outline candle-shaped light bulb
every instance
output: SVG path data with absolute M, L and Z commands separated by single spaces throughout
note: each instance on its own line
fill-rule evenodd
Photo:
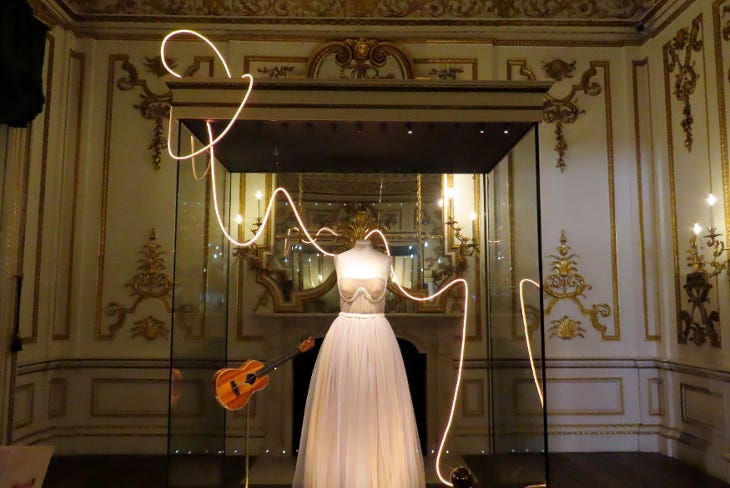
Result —
M 240 225 L 243 221 L 243 218 L 241 214 L 237 214 L 235 218 L 236 223 Z
M 717 201 L 716 197 L 711 193 L 707 196 L 706 201 L 710 208 L 709 207 L 710 228 L 714 228 L 713 206 Z
M 260 206 L 262 195 L 262 193 L 259 189 L 256 193 L 257 205 L 257 218 L 260 218 Z
M 472 211 L 470 215 L 470 219 L 473 221 L 475 221 L 477 217 L 477 214 L 476 213 Z
M 438 205 L 439 207 L 443 207 L 444 201 L 443 197 L 442 199 L 441 197 L 438 201 Z
M 474 240 L 475 242 L 476 236 L 476 229 L 477 221 L 476 223 L 477 215 L 473 210 L 470 214 L 470 218 L 472 223 L 472 240 Z
M 692 229 L 696 236 L 700 234 L 702 230 L 702 226 L 698 223 L 695 223 Z

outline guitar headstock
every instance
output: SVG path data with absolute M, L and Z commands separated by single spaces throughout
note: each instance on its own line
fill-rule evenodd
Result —
M 308 337 L 300 343 L 297 347 L 300 353 L 301 352 L 305 352 L 309 350 L 314 347 L 315 343 L 314 339 L 312 337 Z

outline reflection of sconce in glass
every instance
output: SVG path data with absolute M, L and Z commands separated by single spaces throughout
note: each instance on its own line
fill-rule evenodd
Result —
M 478 244 L 474 237 L 467 237 L 462 234 L 463 226 L 459 225 L 453 216 L 449 216 L 445 224 L 447 226 L 452 228 L 454 233 L 454 237 L 458 242 L 457 247 L 462 257 L 463 256 L 471 256 L 476 252 L 478 252 Z M 472 229 L 476 224 L 476 214 L 472 212 Z
M 698 238 L 703 229 L 698 222 L 693 225 L 693 233 L 690 239 L 687 260 L 687 265 L 692 271 L 686 275 L 686 280 L 683 287 L 688 295 L 688 300 L 692 306 L 690 313 L 682 309 L 680 316 L 680 327 L 678 341 L 682 343 L 693 342 L 697 345 L 701 345 L 709 339 L 711 347 L 720 347 L 721 343 L 717 328 L 719 321 L 719 313 L 715 310 L 707 310 L 706 303 L 710 301 L 708 297 L 712 286 L 709 282 L 711 278 L 715 277 L 728 267 L 728 259 L 720 260 L 726 250 L 725 242 L 720 239 L 722 234 L 718 233 L 711 221 L 707 234 L 702 237 L 706 239 L 704 247 L 698 243 Z M 711 207 L 716 200 L 711 193 L 707 200 Z M 705 261 L 705 250 L 710 250 L 710 262 Z

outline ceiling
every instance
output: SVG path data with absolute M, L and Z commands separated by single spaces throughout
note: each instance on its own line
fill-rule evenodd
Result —
M 578 38 L 609 42 L 637 43 L 645 34 L 645 26 L 675 7 L 681 0 L 361 0 L 354 1 L 323 0 L 28 0 L 37 11 L 44 10 L 52 13 L 71 29 L 91 35 L 148 35 L 180 26 L 206 25 L 206 31 L 234 37 L 259 35 L 303 35 L 326 32 L 330 35 L 345 32 L 349 35 L 408 36 L 428 36 L 456 38 L 467 36 L 498 40 L 537 39 L 551 36 L 564 42 Z
M 394 122 L 366 122 L 362 123 L 322 121 L 310 122 L 238 120 L 231 132 L 216 145 L 215 156 L 231 172 L 343 172 L 390 173 L 416 172 L 421 173 L 488 173 L 530 129 L 533 123 L 425 123 L 409 124 Z M 205 122 L 200 120 L 184 120 L 184 124 L 202 141 L 207 141 Z M 213 122 L 214 135 L 222 132 L 228 121 Z

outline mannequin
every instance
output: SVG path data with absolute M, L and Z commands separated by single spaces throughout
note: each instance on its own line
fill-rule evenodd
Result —
M 341 311 L 326 334 L 313 372 L 308 395 L 293 486 L 299 488 L 417 488 L 425 486 L 423 461 L 405 369 L 396 338 L 389 323 L 383 314 L 391 257 L 374 249 L 369 240 L 357 240 L 353 248 L 335 256 Z

